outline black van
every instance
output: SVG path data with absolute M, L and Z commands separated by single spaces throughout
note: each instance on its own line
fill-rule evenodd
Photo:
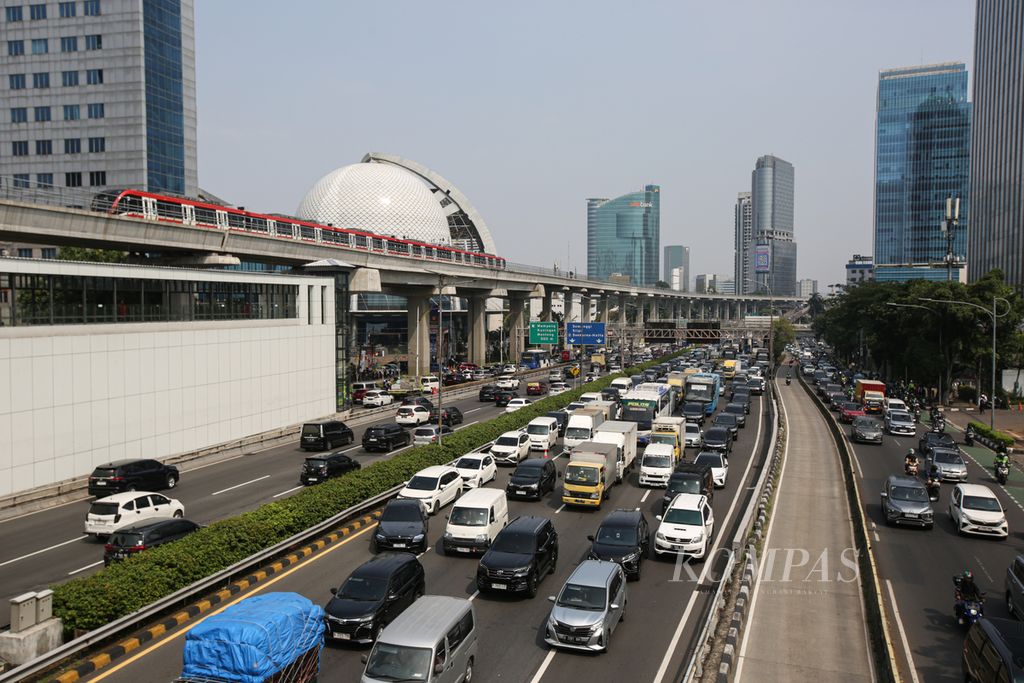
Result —
M 321 421 L 305 423 L 302 428 L 300 435 L 300 449 L 305 450 L 330 450 L 337 446 L 351 444 L 354 440 L 354 432 L 342 422 L 335 420 L 323 420 Z
M 1024 682 L 1024 624 L 1016 620 L 996 618 L 982 618 L 971 627 L 964 641 L 962 656 L 962 671 L 964 680 L 970 683 L 985 683 L 992 681 L 1019 683 Z
M 104 565 L 108 566 L 112 563 L 126 559 L 135 553 L 180 539 L 198 530 L 201 526 L 186 519 L 167 519 L 131 526 L 117 530 L 108 540 L 104 548 Z
M 363 449 L 368 452 L 375 450 L 381 450 L 385 452 L 389 452 L 398 446 L 406 446 L 412 443 L 413 437 L 411 433 L 397 424 L 393 423 L 368 427 L 363 434 L 362 443 Z
M 662 501 L 660 515 L 664 513 L 675 496 L 681 493 L 701 494 L 707 497 L 709 503 L 713 502 L 714 490 L 714 484 L 711 467 L 704 465 L 698 465 L 687 463 L 678 464 L 670 477 Z

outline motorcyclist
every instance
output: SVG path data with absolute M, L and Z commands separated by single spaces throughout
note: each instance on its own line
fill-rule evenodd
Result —
M 918 458 L 913 448 L 910 448 L 905 458 L 905 469 L 908 473 L 912 468 L 916 469 L 918 466 Z
M 959 623 L 963 624 L 963 610 L 965 602 L 982 602 L 984 595 L 973 580 L 973 573 L 969 570 L 965 570 L 962 574 L 953 578 L 955 586 L 955 598 L 956 602 L 955 609 L 957 619 Z
M 937 500 L 940 488 L 941 488 L 942 474 L 940 469 L 936 464 L 932 464 L 928 472 L 926 487 L 928 491 L 930 499 Z
M 972 446 L 974 442 L 975 434 L 973 426 L 974 425 L 968 424 L 967 428 L 966 428 L 964 437 L 965 445 Z
M 995 473 L 998 478 L 998 471 L 1001 466 L 1006 467 L 1008 470 L 1010 461 L 1006 449 L 1006 445 L 1000 444 L 996 453 L 993 463 Z

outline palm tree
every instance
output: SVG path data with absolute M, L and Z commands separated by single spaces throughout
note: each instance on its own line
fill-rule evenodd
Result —
M 809 297 L 808 301 L 809 315 L 813 318 L 817 317 L 825 311 L 825 303 L 823 298 L 819 293 L 815 292 Z

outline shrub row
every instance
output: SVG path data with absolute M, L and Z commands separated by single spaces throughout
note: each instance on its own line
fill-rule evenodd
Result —
M 446 463 L 497 438 L 504 432 L 522 428 L 533 418 L 565 406 L 587 391 L 598 391 L 608 386 L 613 378 L 635 374 L 667 359 L 663 358 L 601 378 L 580 388 L 539 400 L 519 410 L 460 430 L 445 439 L 443 444 L 417 447 L 340 478 L 307 488 L 291 497 L 263 505 L 251 511 L 216 522 L 175 543 L 155 548 L 103 569 L 92 575 L 54 586 L 54 610 L 68 633 L 93 630 L 247 558 L 325 520 L 342 511 L 397 486 L 427 466 Z
M 1014 443 L 1014 438 L 1003 432 L 997 430 L 993 430 L 987 425 L 978 421 L 971 421 L 969 424 L 977 434 L 1007 447 L 1011 447 Z

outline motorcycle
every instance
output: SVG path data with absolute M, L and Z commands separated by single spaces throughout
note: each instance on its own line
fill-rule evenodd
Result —
M 979 620 L 984 617 L 984 606 L 985 594 L 979 591 L 976 598 L 965 599 L 960 589 L 962 580 L 960 576 L 954 577 L 955 591 L 955 597 L 954 614 L 959 624 L 968 626 L 969 627 Z
M 792 385 L 791 384 L 791 378 L 787 376 L 785 380 L 785 384 L 788 386 Z
M 967 446 L 974 446 L 974 433 L 972 429 L 968 428 L 965 432 L 964 437 L 964 444 Z
M 941 477 L 935 477 L 929 476 L 926 486 L 927 491 L 929 496 L 929 500 L 933 502 L 938 500 L 939 498 L 941 487 Z
M 945 424 L 945 420 L 941 418 L 937 420 L 934 420 L 931 427 L 931 431 L 937 433 L 944 433 L 946 428 Z
M 915 461 L 913 462 L 905 462 L 905 473 L 909 476 L 917 476 L 919 471 L 919 464 Z
M 1003 463 L 998 463 L 995 467 L 995 476 L 999 484 L 1005 485 L 1008 479 L 1009 473 L 1009 468 L 1007 464 Z
M 920 423 L 920 419 L 921 413 L 919 408 L 915 408 L 913 414 L 913 419 L 915 424 L 919 424 Z

